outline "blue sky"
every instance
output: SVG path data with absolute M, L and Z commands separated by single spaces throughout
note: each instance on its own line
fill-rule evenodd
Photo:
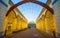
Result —
M 43 7 L 37 4 L 29 2 L 30 3 L 26 3 L 21 5 L 17 7 L 23 15 L 27 18 L 29 22 L 31 21 L 35 21 L 40 13 Z M 23 0 L 12 0 L 14 4 L 18 3 L 19 2 Z M 45 3 L 48 1 L 46 0 L 37 0 Z

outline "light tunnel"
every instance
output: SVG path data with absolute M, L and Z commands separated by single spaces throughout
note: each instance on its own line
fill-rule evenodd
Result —
M 20 5 L 30 2 L 40 5 L 45 8 L 44 9 L 45 12 L 42 11 L 42 12 L 39 16 L 36 21 L 36 29 L 38 29 L 47 33 L 51 35 L 55 34 L 57 38 L 57 32 L 58 34 L 57 30 L 55 18 L 54 14 L 54 10 L 50 7 L 48 6 L 50 5 L 45 4 L 45 3 L 34 0 L 31 0 L 27 1 L 29 0 L 25 0 L 23 1 L 22 1 L 16 4 L 9 8 L 9 10 L 7 12 L 4 23 L 3 32 L 3 36 L 4 34 L 7 35 L 12 34 L 14 32 L 26 29 L 28 28 L 28 22 L 26 18 L 20 13 L 17 14 L 15 11 L 19 12 L 15 9 L 15 8 L 19 6 Z

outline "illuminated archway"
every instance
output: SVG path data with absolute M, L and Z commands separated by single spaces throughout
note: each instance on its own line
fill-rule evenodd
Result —
M 51 8 L 46 4 L 42 2 L 40 2 L 35 0 L 24 0 L 24 1 L 19 2 L 19 3 L 15 4 L 13 6 L 9 8 L 9 10 L 7 12 L 6 16 L 8 16 L 8 14 L 14 9 L 20 5 L 24 4 L 29 2 L 31 2 L 42 6 L 42 7 L 46 8 L 52 14 L 54 15 L 54 12 L 53 9 Z M 55 22 L 55 21 L 52 21 Z M 53 19 L 54 20 L 54 19 Z M 49 20 L 50 21 L 50 20 Z

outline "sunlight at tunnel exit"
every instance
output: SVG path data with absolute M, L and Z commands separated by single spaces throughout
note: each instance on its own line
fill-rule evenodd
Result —
M 26 3 L 22 5 L 17 7 L 20 11 L 25 17 L 26 19 L 27 17 L 28 22 L 33 21 L 35 22 L 41 11 L 42 11 L 43 7 L 34 3 L 28 2 L 30 3 Z M 13 0 L 11 1 L 15 4 L 21 1 L 24 1 L 22 0 Z M 48 1 L 46 0 L 36 0 L 39 1 L 46 3 Z

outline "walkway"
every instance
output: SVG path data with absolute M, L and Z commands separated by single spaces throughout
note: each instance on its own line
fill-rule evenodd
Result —
M 32 28 L 31 29 L 27 29 L 27 30 L 16 33 L 15 33 L 11 36 L 6 38 L 54 38 L 49 35 L 41 31 L 36 30 L 38 29 Z

